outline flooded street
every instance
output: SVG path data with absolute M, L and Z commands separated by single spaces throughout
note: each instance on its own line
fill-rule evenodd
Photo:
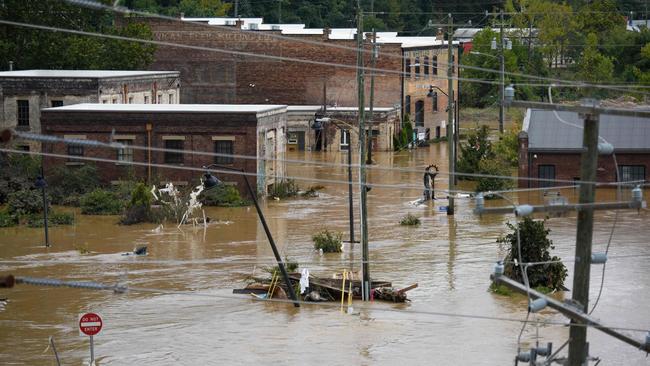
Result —
M 435 364 L 440 365 L 498 365 L 513 364 L 521 322 L 526 316 L 526 298 L 522 296 L 504 297 L 488 292 L 493 263 L 505 255 L 505 248 L 494 240 L 507 232 L 506 222 L 515 220 L 512 215 L 473 215 L 473 201 L 458 198 L 453 218 L 438 209 L 447 202 L 444 198 L 418 208 L 408 203 L 420 197 L 422 190 L 375 186 L 368 195 L 371 277 L 391 281 L 398 288 L 417 282 L 420 287 L 409 292 L 410 304 L 354 301 L 356 315 L 340 314 L 337 303 L 305 305 L 298 309 L 288 304 L 256 302 L 243 295 L 232 295 L 232 289 L 243 287 L 248 276 L 263 275 L 262 268 L 274 265 L 273 255 L 253 207 L 233 208 L 206 208 L 206 213 L 215 220 L 206 229 L 187 227 L 181 231 L 171 224 L 156 232 L 156 225 L 118 226 L 116 217 L 76 215 L 76 225 L 51 228 L 52 249 L 42 247 L 42 229 L 16 228 L 0 229 L 0 274 L 103 282 L 109 284 L 122 281 L 133 287 L 179 291 L 174 293 L 132 292 L 122 293 L 21 285 L 0 291 L 0 297 L 10 301 L 0 312 L 0 365 L 55 365 L 51 350 L 45 351 L 49 336 L 53 336 L 63 364 L 78 365 L 89 359 L 88 337 L 79 336 L 77 314 L 90 311 L 103 315 L 104 329 L 95 339 L 95 352 L 98 365 L 300 364 L 353 365 Z M 325 183 L 319 197 L 264 202 L 263 209 L 281 253 L 316 275 L 326 275 L 349 268 L 360 269 L 361 247 L 347 244 L 344 253 L 320 255 L 314 250 L 311 235 L 323 228 L 342 232 L 348 240 L 348 185 Z M 594 314 L 609 326 L 650 330 L 650 225 L 647 211 L 620 211 L 611 246 L 602 297 Z M 643 352 L 591 328 L 588 333 L 591 355 L 603 359 L 603 365 L 641 365 L 650 363 Z M 373 154 L 377 164 L 384 167 L 423 168 L 428 164 L 438 164 L 441 172 L 447 171 L 445 143 L 411 152 Z M 522 337 L 522 347 L 528 349 L 538 335 L 540 343 L 552 342 L 556 349 L 568 339 L 567 318 L 549 309 L 530 317 L 553 325 L 528 324 Z M 574 257 L 576 218 L 574 214 L 561 218 L 550 218 L 547 223 L 556 249 L 551 253 L 570 260 Z M 340 166 L 287 164 L 289 176 L 346 181 L 347 169 Z M 368 182 L 389 185 L 422 184 L 421 173 L 371 169 Z M 593 251 L 604 251 L 616 215 L 612 210 L 596 212 Z M 346 153 L 291 152 L 287 158 L 344 164 Z M 602 266 L 592 266 L 590 299 L 594 302 L 600 283 Z M 399 220 L 409 212 L 421 218 L 420 227 L 400 227 Z M 148 257 L 122 256 L 141 243 L 149 246 Z M 520 202 L 540 202 L 540 192 L 514 195 Z M 598 191 L 598 200 L 614 200 L 615 190 Z M 573 262 L 568 262 L 567 288 L 572 286 Z M 446 175 L 437 177 L 436 188 L 446 188 Z M 623 331 L 637 339 L 644 339 L 645 332 Z M 575 202 L 577 192 L 571 190 L 562 192 Z M 296 180 L 304 188 L 315 182 Z M 359 216 L 355 189 L 355 220 Z M 90 253 L 81 255 L 79 248 L 87 249 Z M 502 200 L 487 203 L 502 206 Z M 359 240 L 358 220 L 355 235 Z

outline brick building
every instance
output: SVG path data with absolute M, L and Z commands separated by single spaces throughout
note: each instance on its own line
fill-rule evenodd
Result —
M 197 168 L 214 163 L 242 169 L 246 172 L 258 175 L 257 186 L 259 192 L 265 193 L 269 186 L 285 178 L 286 116 L 286 105 L 190 105 L 78 104 L 69 106 L 43 109 L 41 119 L 44 133 L 71 139 L 85 139 L 109 142 L 114 129 L 113 140 L 127 146 L 136 146 L 249 156 L 253 159 L 224 156 L 211 156 L 163 151 L 149 151 L 127 147 L 118 149 L 93 147 L 70 144 L 44 144 L 43 148 L 45 152 L 71 156 L 67 159 L 46 157 L 45 164 L 47 169 L 58 164 L 81 165 L 89 162 L 73 158 L 83 156 L 115 160 L 116 162 L 97 162 L 98 169 L 104 182 L 117 181 L 131 174 L 149 181 L 158 180 L 171 181 L 178 185 L 197 183 L 202 172 L 155 166 L 159 164 Z M 227 182 L 234 182 L 243 194 L 247 194 L 242 175 L 228 175 L 220 173 L 218 177 Z M 254 177 L 248 177 L 251 183 L 255 182 Z M 134 166 L 131 162 L 142 163 Z
M 174 104 L 179 102 L 180 81 L 178 72 L 158 71 L 159 72 L 145 71 L 62 70 L 26 70 L 16 71 L 0 72 L 0 128 L 15 127 L 37 133 L 41 132 L 40 119 L 40 109 L 80 103 L 143 103 Z
M 358 151 L 358 107 L 330 107 L 324 112 L 321 106 L 288 106 L 288 126 L 289 132 L 288 149 L 315 151 L 337 151 L 348 150 L 350 146 Z M 400 108 L 394 108 L 378 107 L 373 109 L 373 119 L 369 115 L 369 108 L 366 107 L 367 131 L 372 131 L 373 151 L 393 151 L 393 136 L 400 127 Z
M 579 180 L 582 144 L 583 121 L 575 112 L 557 112 L 557 116 L 553 111 L 529 109 L 526 114 L 519 137 L 519 177 L 524 177 L 573 181 Z M 650 119 L 646 118 L 600 115 L 599 135 L 613 145 L 619 169 L 620 181 L 647 181 L 647 170 L 650 165 Z M 617 182 L 617 177 L 613 156 L 600 155 L 598 159 L 597 182 Z M 538 187 L 551 187 L 555 185 L 566 185 L 567 183 L 519 180 L 519 188 Z

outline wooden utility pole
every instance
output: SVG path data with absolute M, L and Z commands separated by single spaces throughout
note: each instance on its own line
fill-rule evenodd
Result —
M 375 71 L 377 54 L 376 37 L 376 32 L 373 27 L 372 34 L 372 46 L 371 63 L 371 67 L 373 71 L 371 71 L 370 90 L 369 110 L 369 114 L 370 128 L 368 136 L 368 152 L 367 157 L 366 164 L 372 164 L 372 149 L 373 137 L 374 115 L 374 100 L 375 78 Z
M 584 312 L 588 314 L 589 291 L 594 212 L 593 208 L 586 207 L 578 212 L 578 216 L 574 272 L 572 299 L 579 304 Z M 584 122 L 583 139 L 583 150 L 581 158 L 581 182 L 592 182 L 596 180 L 598 154 L 598 142 L 599 116 L 596 111 L 592 113 L 583 113 Z M 587 328 L 576 326 L 570 328 L 569 359 L 569 366 L 582 366 L 587 358 Z M 580 185 L 579 204 L 590 204 L 594 202 L 595 194 L 595 185 L 584 183 Z M 595 99 L 588 102 L 593 108 L 597 107 Z
M 504 111 L 505 105 L 504 96 L 505 80 L 504 76 L 505 72 L 504 42 L 504 28 L 503 30 L 504 23 L 503 10 L 501 10 L 500 15 L 500 32 L 498 42 L 498 47 L 500 55 L 500 73 L 499 96 L 499 131 L 501 134 L 504 133 Z
M 453 23 L 452 14 L 448 15 L 449 22 L 447 42 L 448 50 L 448 68 L 447 72 L 448 80 L 448 119 L 446 128 L 449 167 L 448 184 L 449 185 L 447 215 L 454 215 L 454 199 L 453 194 L 455 179 L 454 169 L 455 163 L 454 134 L 454 97 L 453 74 Z
M 365 164 L 366 152 L 365 110 L 365 101 L 364 97 L 365 87 L 363 65 L 364 58 L 363 47 L 363 16 L 360 3 L 360 0 L 357 0 L 357 49 L 357 77 L 358 99 L 359 146 L 360 152 L 359 158 L 360 164 L 359 174 L 360 192 L 360 224 L 362 252 L 362 270 L 363 274 L 362 289 L 362 299 L 367 302 L 370 298 L 370 285 L 368 243 L 367 214 L 366 166 Z

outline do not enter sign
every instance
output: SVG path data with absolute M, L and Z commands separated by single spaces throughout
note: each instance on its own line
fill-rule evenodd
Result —
M 98 334 L 101 330 L 103 325 L 102 320 L 100 316 L 94 313 L 87 313 L 82 315 L 81 316 L 79 322 L 79 327 L 80 331 L 86 335 L 91 336 Z

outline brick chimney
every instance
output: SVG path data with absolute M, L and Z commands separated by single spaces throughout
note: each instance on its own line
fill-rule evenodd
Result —
M 325 40 L 329 39 L 329 35 L 330 37 L 332 31 L 331 28 L 327 27 L 326 26 L 323 30 L 323 36 Z
M 439 41 L 444 41 L 444 33 L 442 29 L 443 28 L 438 28 L 438 31 L 436 35 L 436 40 Z

